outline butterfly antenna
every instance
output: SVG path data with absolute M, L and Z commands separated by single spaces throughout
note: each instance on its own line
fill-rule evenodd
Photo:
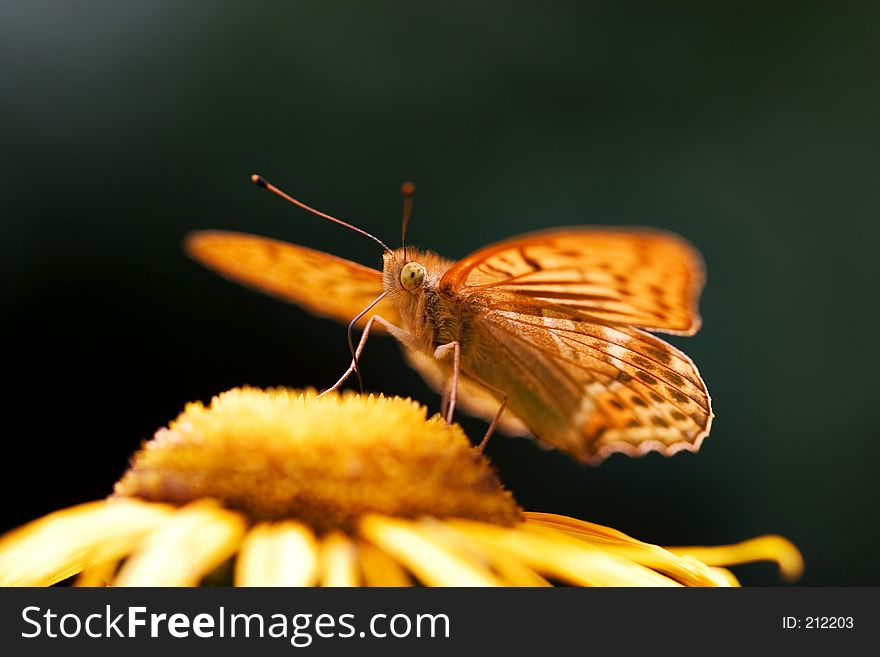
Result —
M 320 217 L 336 223 L 372 239 L 382 247 L 384 251 L 391 252 L 391 250 L 386 244 L 376 237 L 362 229 L 309 206 L 294 198 L 273 185 L 264 178 L 256 173 L 251 176 L 252 182 L 258 186 L 264 188 L 299 207 Z
M 359 365 L 357 352 L 355 349 L 352 336 L 354 327 L 359 320 L 376 305 L 382 300 L 387 293 L 383 292 L 355 317 L 351 321 L 348 326 L 347 333 L 348 343 L 352 357 L 352 361 L 354 365 L 354 369 L 358 379 L 361 395 L 364 391 L 364 388 L 362 376 Z
M 415 191 L 415 185 L 411 182 L 404 182 L 401 187 L 401 193 L 403 197 L 402 228 L 402 235 L 401 240 L 405 262 L 407 260 L 406 243 L 406 236 L 407 228 L 413 207 L 413 199 Z

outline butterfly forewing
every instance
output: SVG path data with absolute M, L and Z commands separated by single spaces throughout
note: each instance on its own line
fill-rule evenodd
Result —
M 490 246 L 471 254 L 445 273 L 440 284 L 441 289 L 465 295 L 516 295 L 520 304 L 530 303 L 538 307 L 552 304 L 580 310 L 600 320 L 666 332 L 691 334 L 699 328 L 700 319 L 695 306 L 703 284 L 703 264 L 698 252 L 680 237 L 668 233 L 641 229 L 569 228 L 525 235 Z
M 221 231 L 198 231 L 187 236 L 185 247 L 190 256 L 225 277 L 286 301 L 295 303 L 312 313 L 348 323 L 383 291 L 381 272 L 329 254 L 284 242 L 241 233 Z M 397 324 L 401 323 L 395 306 L 384 300 L 374 308 L 374 312 Z M 369 317 L 364 317 L 358 324 L 362 327 Z M 377 323 L 374 330 L 384 330 Z

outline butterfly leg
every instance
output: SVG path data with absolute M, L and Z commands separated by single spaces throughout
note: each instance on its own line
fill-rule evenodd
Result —
M 445 417 L 447 410 L 449 401 L 450 393 L 450 387 L 444 385 L 444 389 L 442 394 L 441 401 L 440 412 L 441 416 Z
M 460 341 L 454 341 L 435 348 L 434 358 L 440 360 L 447 357 L 451 352 L 453 357 L 453 371 L 451 383 L 448 393 L 448 402 L 446 405 L 446 422 L 451 424 L 454 413 L 457 397 L 457 392 L 460 373 Z M 447 393 L 444 393 L 444 397 L 447 397 Z
M 469 378 L 483 387 L 492 392 L 500 398 L 500 404 L 496 414 L 490 423 L 484 436 L 478 446 L 478 451 L 483 452 L 490 438 L 493 434 L 507 405 L 508 395 L 503 391 L 487 383 L 478 377 L 469 373 Z
M 483 452 L 490 438 L 493 434 L 504 411 L 507 403 L 507 395 L 502 393 L 501 402 L 497 413 L 491 422 L 487 430 L 478 447 L 479 452 Z
M 354 354 L 351 364 L 342 376 L 329 388 L 321 392 L 318 397 L 338 389 L 345 381 L 349 376 L 357 370 L 358 362 L 367 340 L 369 336 L 370 330 L 374 322 L 382 324 L 389 332 L 393 336 L 406 346 L 411 347 L 415 345 L 415 341 L 409 333 L 386 320 L 379 315 L 373 315 L 366 323 L 364 330 Z

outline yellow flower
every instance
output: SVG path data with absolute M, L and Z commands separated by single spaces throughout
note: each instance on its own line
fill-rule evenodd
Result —
M 522 512 L 483 456 L 471 446 L 461 429 L 435 416 L 428 420 L 425 408 L 410 400 L 336 393 L 317 398 L 314 392 L 241 388 L 216 396 L 208 407 L 195 402 L 136 453 L 111 497 L 53 513 L 0 537 L 0 585 L 50 585 L 75 576 L 78 585 L 190 586 L 231 577 L 236 586 L 402 586 L 417 583 L 433 586 L 517 585 L 538 586 L 554 583 L 607 586 L 737 585 L 735 577 L 722 566 L 757 560 L 776 560 L 786 578 L 798 577 L 803 566 L 797 549 L 782 537 L 768 536 L 725 547 L 664 548 L 636 540 L 616 530 L 562 516 Z

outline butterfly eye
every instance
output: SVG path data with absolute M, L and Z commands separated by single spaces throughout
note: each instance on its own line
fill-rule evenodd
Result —
M 425 267 L 418 263 L 414 262 L 408 262 L 402 269 L 400 275 L 400 281 L 403 288 L 408 291 L 413 291 L 421 285 L 424 279 L 426 272 Z

